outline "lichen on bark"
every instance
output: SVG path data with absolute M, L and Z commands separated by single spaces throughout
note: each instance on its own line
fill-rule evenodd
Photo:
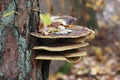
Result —
M 37 80 L 37 78 L 32 78 L 35 77 L 40 77 L 40 75 L 38 76 L 32 74 L 40 74 L 40 72 L 35 70 L 32 70 L 33 64 L 31 64 L 35 62 L 34 61 L 33 56 L 31 61 L 31 56 L 32 50 L 31 48 L 33 40 L 30 35 L 30 33 L 33 29 L 33 24 L 35 23 L 33 17 L 34 19 L 34 12 L 32 12 L 31 7 L 32 9 L 33 0 L 7 0 L 7 6 L 5 10 L 5 8 L 1 9 L 4 11 L 0 12 L 1 16 L 0 17 L 0 61 L 1 59 L 0 66 L 0 80 Z M 12 14 L 6 17 L 1 17 L 5 14 L 10 12 L 11 11 L 16 11 L 17 13 Z M 34 67 L 36 65 L 35 63 Z M 38 0 L 34 0 L 36 1 Z M 2 6 L 5 6 L 6 4 L 5 5 Z

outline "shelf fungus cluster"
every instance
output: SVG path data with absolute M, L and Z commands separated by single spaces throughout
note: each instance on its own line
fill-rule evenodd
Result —
M 41 60 L 65 60 L 71 62 L 77 62 L 81 60 L 81 56 L 82 57 L 86 55 L 86 51 L 81 50 L 81 48 L 88 46 L 87 39 L 89 39 L 91 35 L 94 35 L 94 32 L 91 30 L 85 27 L 80 26 L 78 25 L 74 25 L 73 23 L 76 19 L 70 16 L 52 16 L 50 17 L 51 23 L 48 25 L 44 25 L 44 22 L 41 21 L 39 27 L 38 32 L 32 32 L 31 35 L 37 38 L 38 44 L 36 45 L 34 45 L 33 50 L 37 51 L 38 55 L 34 58 L 38 60 L 40 59 Z

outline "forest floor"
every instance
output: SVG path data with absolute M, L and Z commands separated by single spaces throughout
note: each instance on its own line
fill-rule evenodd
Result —
M 67 73 L 69 74 L 61 74 L 59 73 L 55 75 L 51 75 L 50 78 L 50 80 L 120 80 L 120 35 L 119 37 L 120 31 L 120 27 L 118 26 L 114 27 L 111 27 L 107 28 L 103 27 L 99 29 L 96 33 L 96 36 L 94 40 L 90 41 L 90 46 L 85 49 L 88 51 L 88 55 L 83 58 L 79 63 L 74 64 L 71 68 L 71 70 Z

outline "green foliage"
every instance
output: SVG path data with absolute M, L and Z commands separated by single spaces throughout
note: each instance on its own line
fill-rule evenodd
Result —
M 64 66 L 59 69 L 58 72 L 66 74 L 70 71 L 72 64 L 73 63 L 66 62 Z
M 48 14 L 40 14 L 40 18 L 44 24 L 46 26 L 51 24 L 51 22 L 50 15 Z

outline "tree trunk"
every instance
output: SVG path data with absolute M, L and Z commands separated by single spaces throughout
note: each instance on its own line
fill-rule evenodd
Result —
M 35 58 L 35 54 L 32 50 L 32 46 L 34 43 L 34 39 L 30 36 L 30 32 L 35 31 L 36 27 L 34 27 L 38 25 L 39 18 L 38 14 L 39 13 L 32 10 L 33 8 L 38 9 L 39 7 L 39 0 L 0 0 L 0 80 L 41 80 L 41 73 L 40 68 L 41 70 L 41 65 L 40 61 L 35 61 L 34 56 Z M 7 15 L 8 13 L 8 16 L 4 17 L 5 13 Z M 12 11 L 14 12 L 12 15 Z

